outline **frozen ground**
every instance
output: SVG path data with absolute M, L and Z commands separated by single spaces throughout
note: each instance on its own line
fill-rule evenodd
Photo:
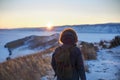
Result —
M 101 50 L 97 53 L 98 55 L 97 60 L 93 60 L 87 61 L 86 62 L 89 66 L 89 72 L 90 70 L 89 74 L 87 71 L 86 74 L 87 80 L 120 80 L 120 46 L 117 47 L 112 49 L 102 50 Z M 55 80 L 57 79 L 53 77 L 54 73 L 53 71 L 47 73 L 49 74 L 41 78 L 41 80 Z
M 6 48 L 4 48 L 4 45 L 8 42 L 19 39 L 23 38 L 27 36 L 34 35 L 43 36 L 47 35 L 51 35 L 55 33 L 60 33 L 58 32 L 51 32 L 43 31 L 45 32 L 41 31 L 43 32 L 39 31 L 25 31 L 14 30 L 10 31 L 0 31 L 0 62 L 2 62 L 6 60 L 6 57 L 8 57 L 8 53 L 9 54 Z M 113 36 L 119 35 L 120 35 L 120 34 L 106 34 L 98 33 L 100 34 L 96 33 L 77 33 L 78 37 L 78 39 L 82 41 L 93 42 L 99 42 L 101 40 L 111 40 L 111 39 L 115 37 Z M 24 51 L 26 50 L 22 51 L 24 50 L 21 51 L 18 49 L 14 50 L 13 53 L 14 55 L 11 55 L 14 56 L 15 55 L 16 57 L 17 55 L 20 56 L 24 54 L 27 54 L 25 55 L 32 53 L 34 53 L 34 51 L 28 50 Z M 16 54 L 17 53 L 23 53 L 21 54 Z
M 43 36 L 48 35 L 46 36 L 51 35 L 56 33 L 60 33 L 58 32 L 53 32 L 55 31 L 50 32 L 44 31 L 45 32 L 41 31 L 22 31 L 16 30 L 12 30 L 10 31 L 0 31 L 0 62 L 2 62 L 6 60 L 6 57 L 8 57 L 8 53 L 9 54 L 7 49 L 3 47 L 5 46 L 4 45 L 8 42 L 19 39 L 23 38 L 27 36 L 34 35 Z M 120 35 L 120 34 L 109 34 L 95 33 L 77 33 L 78 37 L 78 38 L 80 41 L 95 42 L 99 42 L 101 40 L 110 40 L 114 38 L 114 36 L 119 35 Z M 27 50 L 23 50 L 25 51 L 18 49 L 14 50 L 13 53 L 14 55 L 11 56 L 20 56 L 24 54 L 26 55 L 32 53 L 36 52 L 35 51 Z M 23 53 L 21 54 L 19 54 L 19 53 Z M 16 53 L 17 53 L 18 53 L 17 55 Z
M 88 65 L 89 65 L 90 73 L 87 73 L 87 80 L 92 80 L 90 79 L 95 80 L 120 80 L 119 75 L 120 77 L 120 46 L 118 47 L 117 47 L 113 49 L 104 50 L 100 50 L 98 53 L 98 59 L 96 60 L 87 61 Z M 117 52 L 119 53 L 116 53 Z
M 8 42 L 23 38 L 27 36 L 36 35 L 40 36 L 44 36 L 47 35 L 48 36 L 53 34 L 57 32 L 48 32 L 34 31 L 19 31 L 13 30 L 11 31 L 0 31 L 0 62 L 2 62 L 6 61 L 6 57 L 10 56 L 9 55 L 7 48 L 4 48 L 4 45 Z M 14 56 L 13 54 L 11 57 L 17 56 L 18 57 L 24 55 L 30 54 L 35 52 L 37 51 L 26 50 L 22 50 L 19 48 L 18 48 L 14 50 L 13 51 Z
M 97 53 L 98 55 L 98 59 L 96 60 L 86 61 L 86 62 L 89 66 L 90 73 L 86 73 L 87 79 L 88 80 L 120 80 L 120 66 L 119 68 L 120 64 L 120 46 L 112 49 L 101 50 Z M 0 62 L 2 62 L 6 61 L 6 57 L 8 57 L 8 52 L 6 48 L 4 48 L 4 45 L 8 42 L 22 38 L 27 36 L 34 35 L 50 35 L 55 33 L 57 32 L 46 32 L 30 31 L 0 31 Z M 114 36 L 119 35 L 120 35 L 120 34 L 110 34 L 88 33 L 78 33 L 78 36 L 79 40 L 83 41 L 92 42 L 99 42 L 101 40 L 110 40 L 114 38 Z M 50 74 L 48 75 L 47 75 L 40 79 L 45 80 L 53 80 L 53 71 L 52 71 L 48 73 Z M 33 53 L 34 51 L 21 50 L 22 53 L 27 55 L 29 53 Z M 21 56 L 21 54 L 17 54 L 17 53 L 21 53 L 16 49 L 13 53 L 15 54 L 11 56 Z

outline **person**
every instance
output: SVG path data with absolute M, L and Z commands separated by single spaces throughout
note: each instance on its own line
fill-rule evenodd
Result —
M 78 38 L 76 32 L 71 28 L 66 28 L 68 29 L 64 29 L 61 33 L 59 39 L 59 41 L 62 45 L 56 48 L 52 56 L 51 64 L 54 71 L 55 72 L 55 76 L 57 76 L 57 80 L 81 80 L 79 79 L 84 80 L 86 80 L 86 78 L 84 66 L 82 55 L 80 50 L 76 45 L 76 44 L 78 40 Z M 72 73 L 74 73 L 70 76 L 72 77 L 68 79 L 64 79 L 64 78 L 59 76 L 57 73 L 57 67 L 60 67 L 58 66 L 57 66 L 57 62 L 55 58 L 56 57 L 54 56 L 60 52 L 61 48 L 65 50 L 66 49 L 70 48 L 70 57 L 69 55 L 70 59 L 70 61 L 72 66 L 71 70 L 72 68 Z M 63 57 L 62 59 L 64 60 Z

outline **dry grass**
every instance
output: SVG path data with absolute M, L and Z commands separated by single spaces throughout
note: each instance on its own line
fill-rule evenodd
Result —
M 81 50 L 81 51 L 83 55 L 85 60 L 90 60 L 97 59 L 97 54 L 95 46 L 91 43 L 84 42 L 80 45 L 82 45 Z
M 40 80 L 41 77 L 48 74 L 48 71 L 52 71 L 51 64 L 50 66 L 51 61 L 51 57 L 45 56 L 43 55 L 53 52 L 53 50 L 57 47 L 55 46 L 53 47 L 48 49 L 42 52 L 26 56 L 17 58 L 15 59 L 10 60 L 6 62 L 0 64 L 0 80 Z M 89 72 L 88 65 L 85 64 L 85 69 L 88 73 Z
M 0 80 L 40 80 L 40 76 L 41 77 L 47 74 L 47 70 L 48 71 L 52 69 L 50 63 L 50 59 L 52 58 L 48 57 L 44 58 L 42 56 L 43 54 L 47 54 L 51 52 L 56 48 L 54 47 L 49 49 L 48 49 L 45 51 L 31 55 L 26 56 L 18 58 L 11 60 L 8 61 L 0 64 Z

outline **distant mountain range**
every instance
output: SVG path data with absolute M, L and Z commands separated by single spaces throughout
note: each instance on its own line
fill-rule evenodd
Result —
M 56 28 L 55 29 L 55 30 L 60 31 L 64 29 L 64 28 L 68 28 L 68 27 L 72 28 L 76 31 L 80 33 L 120 33 L 120 23 L 108 23 L 104 24 L 100 24 L 88 25 L 70 25 L 72 26 L 69 25 L 63 26 Z
M 66 28 L 72 28 L 78 32 L 81 33 L 120 33 L 120 23 L 106 23 L 104 24 L 96 24 L 88 25 L 90 24 L 80 25 L 71 25 L 59 26 L 55 26 L 53 29 L 53 31 L 61 31 Z M 44 27 L 40 27 L 42 28 L 24 28 L 10 29 L 0 29 L 1 30 L 10 30 L 25 31 L 46 31 L 46 28 Z

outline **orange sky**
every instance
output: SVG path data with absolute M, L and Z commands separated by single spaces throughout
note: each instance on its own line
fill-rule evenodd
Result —
M 120 0 L 1 0 L 0 3 L 0 28 L 14 28 L 31 27 L 41 27 L 45 26 L 49 23 L 53 25 L 53 26 L 62 25 L 66 25 L 83 24 L 92 24 L 101 23 L 116 22 L 120 22 L 120 7 L 119 9 Z

